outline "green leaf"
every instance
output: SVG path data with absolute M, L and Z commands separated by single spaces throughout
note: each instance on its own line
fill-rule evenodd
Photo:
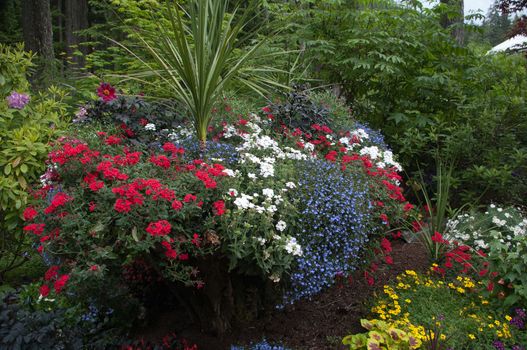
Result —
M 4 168 L 4 174 L 6 175 L 10 175 L 12 168 L 10 164 L 7 164 Z
M 26 174 L 28 170 L 28 166 L 26 164 L 22 164 L 20 167 L 21 172 L 25 174 L 25 172 Z

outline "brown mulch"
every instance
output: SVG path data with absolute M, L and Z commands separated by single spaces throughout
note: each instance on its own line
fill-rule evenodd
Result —
M 339 283 L 309 300 L 300 301 L 282 310 L 275 310 L 254 321 L 236 326 L 231 333 L 219 338 L 203 333 L 198 329 L 192 328 L 180 329 L 178 335 L 199 346 L 199 350 L 215 350 L 230 349 L 230 345 L 244 345 L 261 342 L 264 338 L 271 344 L 281 344 L 290 349 L 342 349 L 341 340 L 346 335 L 364 331 L 360 325 L 360 319 L 368 316 L 369 303 L 374 295 L 381 290 L 383 285 L 395 279 L 397 275 L 409 269 L 424 272 L 429 266 L 428 256 L 421 245 L 417 243 L 405 243 L 401 241 L 394 241 L 392 255 L 394 264 L 388 268 L 379 269 L 375 274 L 375 285 L 370 287 L 360 273 L 353 276 L 351 284 L 346 280 Z M 175 325 L 179 322 L 168 315 L 162 323 Z

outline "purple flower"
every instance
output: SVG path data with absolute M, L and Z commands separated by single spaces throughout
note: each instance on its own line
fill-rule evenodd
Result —
M 505 350 L 505 348 L 504 343 L 498 340 L 497 340 L 492 343 L 492 344 L 495 348 L 497 350 Z
M 520 308 L 516 308 L 515 313 L 516 311 L 516 315 L 522 319 L 525 319 L 527 316 L 525 310 Z
M 22 94 L 17 92 L 12 92 L 10 96 L 7 97 L 8 104 L 9 108 L 18 109 L 23 109 L 30 99 L 30 96 L 26 94 Z

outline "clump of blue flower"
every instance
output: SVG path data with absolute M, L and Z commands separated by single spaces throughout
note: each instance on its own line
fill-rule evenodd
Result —
M 302 298 L 313 296 L 333 283 L 336 275 L 349 273 L 355 270 L 358 266 L 362 249 L 368 241 L 371 205 L 369 197 L 367 180 L 361 174 L 341 170 L 339 165 L 321 160 L 298 162 L 299 179 L 296 194 L 296 200 L 298 204 L 299 216 L 295 229 L 297 242 L 302 246 L 303 255 L 297 259 L 296 266 L 292 271 L 290 277 L 290 285 L 285 294 L 285 303 L 291 303 Z
M 206 143 L 205 155 L 207 159 L 220 159 L 224 161 L 228 164 L 232 164 L 237 163 L 239 156 L 235 146 L 227 143 L 210 141 Z M 199 159 L 202 157 L 200 145 L 199 141 L 195 137 L 190 137 L 179 141 L 178 141 L 176 145 L 185 149 L 185 157 L 189 159 Z
M 273 345 L 269 343 L 264 339 L 261 343 L 252 344 L 248 346 L 237 346 L 233 345 L 231 346 L 231 350 L 288 350 L 290 349 L 284 347 L 281 345 Z

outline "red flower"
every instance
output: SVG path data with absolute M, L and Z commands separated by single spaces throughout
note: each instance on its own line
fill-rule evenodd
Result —
M 170 167 L 170 161 L 166 156 L 162 155 L 156 156 L 152 155 L 150 159 L 150 162 L 156 165 L 165 169 L 171 168 Z
M 392 251 L 392 247 L 390 241 L 388 239 L 384 238 L 381 241 L 381 246 L 384 252 L 387 253 L 391 252 Z
M 177 257 L 177 253 L 172 247 L 169 242 L 165 241 L 164 240 L 161 244 L 165 247 L 165 256 L 170 259 L 174 259 Z
M 39 292 L 42 297 L 47 297 L 49 295 L 50 289 L 47 285 L 43 285 L 39 288 Z
M 270 113 L 271 111 L 270 107 L 268 106 L 265 107 L 264 108 L 263 106 L 262 111 L 266 113 Z
M 167 142 L 162 147 L 165 152 L 176 153 L 178 152 L 178 149 L 173 143 Z
M 117 137 L 118 136 L 111 135 L 105 140 L 105 144 L 110 145 L 117 145 L 121 143 L 122 142 L 121 138 Z
M 132 202 L 120 198 L 118 199 L 117 199 L 115 205 L 114 203 L 114 208 L 116 211 L 121 213 L 126 212 L 126 213 L 130 211 L 131 209 Z
M 393 258 L 391 256 L 387 255 L 386 254 L 385 259 L 386 264 L 391 265 L 393 265 Z
M 61 191 L 54 196 L 52 201 L 50 205 L 44 211 L 45 214 L 49 214 L 54 212 L 57 208 L 74 199 Z
M 161 220 L 159 221 L 150 223 L 146 230 L 149 233 L 153 236 L 164 236 L 169 234 L 171 230 L 171 226 L 169 222 L 165 220 Z
M 181 201 L 177 200 L 176 200 L 172 202 L 172 208 L 177 211 L 181 210 L 183 207 L 183 203 Z
M 381 220 L 382 220 L 384 224 L 388 225 L 389 223 L 389 221 L 387 215 L 383 213 L 384 214 L 380 214 L 380 216 L 379 216 Z
M 186 194 L 183 201 L 186 203 L 188 203 L 192 201 L 196 201 L 197 197 L 196 196 L 191 194 L 187 194 L 187 196 Z
M 54 283 L 54 288 L 56 293 L 59 294 L 62 290 L 69 279 L 69 275 L 66 274 L 59 277 Z
M 391 233 L 393 239 L 398 239 L 402 237 L 402 235 L 401 231 L 397 231 L 396 233 L 392 232 L 392 235 Z
M 181 261 L 185 261 L 189 259 L 189 255 L 186 253 L 182 254 L 179 255 L 179 260 Z
M 412 204 L 408 203 L 406 203 L 403 208 L 404 211 L 407 212 L 413 209 L 415 207 Z
M 431 239 L 433 242 L 440 243 L 446 243 L 447 241 L 443 239 L 443 237 L 440 233 L 436 231 L 431 237 Z
M 335 162 L 337 154 L 337 151 L 333 151 L 335 150 L 331 151 L 327 154 L 326 153 L 325 159 L 331 161 L 331 162 Z
M 117 98 L 115 94 L 115 88 L 113 88 L 110 84 L 106 83 L 101 83 L 97 90 L 97 95 L 102 98 L 104 102 L 109 102 Z
M 44 224 L 28 224 L 30 225 L 26 225 L 23 229 L 25 231 L 33 232 L 34 234 L 38 236 L 42 234 L 46 225 Z
M 225 212 L 225 204 L 223 200 L 220 200 L 213 203 L 213 205 L 215 214 L 219 216 L 223 215 Z
M 420 231 L 422 227 L 422 223 L 417 221 L 415 221 L 412 223 L 413 229 L 414 232 L 418 232 Z
M 56 277 L 59 269 L 59 266 L 55 265 L 52 265 L 46 272 L 44 278 L 47 281 L 49 281 Z
M 198 234 L 196 233 L 194 233 L 193 235 L 192 242 L 191 240 L 192 244 L 193 244 L 197 247 L 199 247 L 201 243 L 201 240 Z
M 95 210 L 96 206 L 96 205 L 93 201 L 89 203 L 89 211 L 92 212 Z
M 94 192 L 96 192 L 102 188 L 104 187 L 104 182 L 100 181 L 94 181 L 89 184 L 89 188 Z
M 494 287 L 494 283 L 491 281 L 490 280 L 487 286 L 487 291 L 491 292 L 492 290 L 493 292 Z
M 90 266 L 89 270 L 92 271 L 97 271 L 99 270 L 99 266 L 97 265 L 94 265 Z
M 24 211 L 23 213 L 23 217 L 25 221 L 30 221 L 34 219 L 38 214 L 38 213 L 35 209 L 31 207 L 27 207 Z
M 366 271 L 364 272 L 364 276 L 369 286 L 373 286 L 375 281 L 374 282 L 374 278 Z

